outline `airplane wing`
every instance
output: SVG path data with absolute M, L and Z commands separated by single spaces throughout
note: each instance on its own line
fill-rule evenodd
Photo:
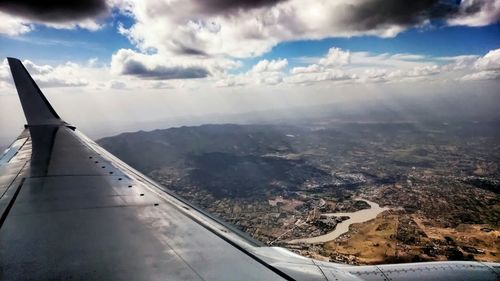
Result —
M 0 280 L 308 280 L 499 280 L 499 263 L 446 262 L 369 266 L 352 266 L 318 261 L 300 256 L 280 247 L 267 247 L 193 205 L 138 172 L 109 153 L 59 117 L 19 60 L 9 57 L 10 67 L 27 121 L 26 128 L 0 158 Z

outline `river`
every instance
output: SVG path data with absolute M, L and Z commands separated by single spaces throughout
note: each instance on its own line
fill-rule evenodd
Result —
M 333 240 L 337 238 L 348 231 L 351 224 L 365 222 L 370 220 L 376 218 L 376 216 L 384 211 L 391 209 L 387 207 L 381 207 L 376 203 L 367 200 L 361 199 L 354 199 L 360 201 L 364 201 L 370 205 L 370 209 L 365 209 L 354 212 L 340 213 L 328 213 L 322 214 L 328 216 L 337 216 L 335 217 L 347 216 L 350 218 L 337 224 L 336 228 L 331 232 L 317 237 L 297 239 L 289 241 L 289 243 L 322 243 L 327 242 Z

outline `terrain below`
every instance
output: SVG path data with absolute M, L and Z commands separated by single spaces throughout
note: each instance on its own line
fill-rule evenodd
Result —
M 341 122 L 334 120 L 323 119 L 305 122 L 301 124 L 245 125 L 222 124 L 175 128 L 145 132 L 127 133 L 99 140 L 100 145 L 161 184 L 269 245 L 283 246 L 303 255 L 325 260 L 355 264 L 442 260 L 461 260 L 500 261 L 500 167 L 500 123 L 493 121 L 472 121 L 420 122 L 399 121 Z M 289 243 L 294 240 L 319 236 L 335 230 L 337 224 L 350 218 L 342 216 L 326 216 L 327 213 L 347 213 L 369 208 L 368 203 L 354 198 L 362 198 L 388 208 L 374 219 L 351 225 L 348 232 L 333 240 L 320 243 Z

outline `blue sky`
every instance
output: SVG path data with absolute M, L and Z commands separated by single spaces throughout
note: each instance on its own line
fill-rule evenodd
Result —
M 117 32 L 117 22 L 125 23 L 131 19 L 125 16 L 114 16 L 105 21 L 102 28 L 96 31 L 79 28 L 71 29 L 58 29 L 52 28 L 42 25 L 37 25 L 34 30 L 28 33 L 17 36 L 0 36 L 0 42 L 2 54 L 48 63 L 50 62 L 55 63 L 67 61 L 83 62 L 93 58 L 97 58 L 103 61 L 109 61 L 112 54 L 117 50 L 121 48 L 132 48 L 134 47 L 127 38 Z
M 485 55 L 489 50 L 500 48 L 500 24 L 494 24 L 482 27 L 472 27 L 456 26 L 452 27 L 442 26 L 438 26 L 430 28 L 412 28 L 399 34 L 393 38 L 383 38 L 376 36 L 358 36 L 347 38 L 329 38 L 318 40 L 305 40 L 286 42 L 281 43 L 276 46 L 268 53 L 256 58 L 249 59 L 248 65 L 263 58 L 268 59 L 291 58 L 309 56 L 314 57 L 323 55 L 333 46 L 352 51 L 365 52 L 370 52 L 375 54 L 390 53 L 401 53 L 418 54 L 433 57 L 468 55 Z
M 360 36 L 348 38 L 331 38 L 315 41 L 308 40 L 304 41 L 288 42 L 280 44 L 273 49 L 269 56 L 270 58 L 283 57 L 314 56 L 318 56 L 323 54 L 332 46 L 353 51 L 367 51 L 375 53 L 409 53 L 426 55 L 431 56 L 453 56 L 470 54 L 483 55 L 492 49 L 497 49 L 500 45 L 500 23 L 483 27 L 436 27 L 428 29 L 413 28 L 399 34 L 393 38 L 382 38 L 375 36 Z

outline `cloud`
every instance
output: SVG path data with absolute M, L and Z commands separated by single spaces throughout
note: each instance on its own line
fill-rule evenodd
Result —
M 252 67 L 251 72 L 255 73 L 270 72 L 278 72 L 283 70 L 288 64 L 288 63 L 287 59 L 273 60 L 270 61 L 266 59 L 259 61 L 257 64 Z
M 447 57 L 442 57 L 438 59 L 446 61 L 451 61 L 451 63 L 449 63 L 443 66 L 443 69 L 447 71 L 454 71 L 467 69 L 473 67 L 471 66 L 475 63 L 479 56 L 473 55 L 461 55 L 463 56 Z
M 334 47 L 330 48 L 325 56 L 318 59 L 316 63 L 311 64 L 307 66 L 303 66 L 295 67 L 290 70 L 291 75 L 284 78 L 284 82 L 291 83 L 308 84 L 310 83 L 326 81 L 342 81 L 353 80 L 359 78 L 354 73 L 350 73 L 342 68 L 346 66 L 350 63 L 351 54 L 350 51 L 343 50 L 339 48 Z
M 67 1 L 32 1 L 28 0 L 20 1 L 5 0 L 0 2 L 0 34 L 14 36 L 26 33 L 32 31 L 37 24 L 44 25 L 52 28 L 61 29 L 75 29 L 77 27 L 93 31 L 100 29 L 103 25 L 99 23 L 99 18 L 103 18 L 107 15 L 108 7 L 105 0 Z
M 126 36 L 144 53 L 154 51 L 163 55 L 185 55 L 236 58 L 243 58 L 259 56 L 269 51 L 274 46 L 283 41 L 319 39 L 333 37 L 347 37 L 369 35 L 384 37 L 393 37 L 410 27 L 427 25 L 436 18 L 454 25 L 466 25 L 489 24 L 498 21 L 497 11 L 498 1 L 492 0 L 465 0 L 458 4 L 454 1 L 432 0 L 407 1 L 395 0 L 362 0 L 312 1 L 300 0 L 274 1 L 180 0 L 163 1 L 155 0 L 136 1 L 132 0 L 119 1 L 119 9 L 135 18 L 134 24 L 127 28 L 121 27 L 120 32 Z
M 149 79 L 180 79 L 199 78 L 203 78 L 209 75 L 207 70 L 200 67 L 172 66 L 167 66 L 157 65 L 150 67 L 136 60 L 131 59 L 123 62 L 120 67 L 119 73 L 121 74 L 138 76 L 139 77 Z
M 364 83 L 368 82 L 375 83 L 379 83 L 390 82 L 389 73 L 386 69 L 373 68 L 371 69 L 367 69 L 363 71 L 362 76 L 360 80 Z
M 152 89 L 171 89 L 175 88 L 174 86 L 170 84 L 163 81 L 156 81 L 152 83 L 151 86 Z
M 368 30 L 395 25 L 404 27 L 422 24 L 428 19 L 432 17 L 442 16 L 440 1 L 436 0 L 402 1 L 398 0 L 368 0 L 353 2 L 357 4 L 347 3 L 343 5 L 343 9 L 346 16 L 344 17 L 343 24 L 356 30 Z
M 32 61 L 24 60 L 24 64 L 41 88 L 68 87 L 108 91 L 130 89 L 142 89 L 146 91 L 157 91 L 161 89 L 183 89 L 187 91 L 203 87 L 250 87 L 265 91 L 263 86 L 290 87 L 299 84 L 314 87 L 314 85 L 361 84 L 372 83 L 410 85 L 415 82 L 421 81 L 443 83 L 469 83 L 474 80 L 500 80 L 500 49 L 492 50 L 483 56 L 470 55 L 450 57 L 434 57 L 415 54 L 374 54 L 366 52 L 354 52 L 332 46 L 322 57 L 303 58 L 298 62 L 299 66 L 289 68 L 288 59 L 260 60 L 247 71 L 236 74 L 230 69 L 236 69 L 240 64 L 239 62 L 222 58 L 183 56 L 168 58 L 161 54 L 147 54 L 132 50 L 122 49 L 113 55 L 110 66 L 93 60 L 79 64 L 69 62 L 57 65 L 38 64 Z M 13 87 L 6 59 L 0 66 L 0 88 Z M 202 75 L 192 74 L 191 69 L 202 69 Z M 185 80 L 194 77 L 206 78 Z
M 290 75 L 283 77 L 283 82 L 292 83 L 309 84 L 327 81 L 335 82 L 339 81 L 353 83 L 395 83 L 412 82 L 425 80 L 443 82 L 448 81 L 480 79 L 496 79 L 497 75 L 493 72 L 500 69 L 499 57 L 500 51 L 492 50 L 482 57 L 471 55 L 466 55 L 451 57 L 433 57 L 416 54 L 373 54 L 366 52 L 351 52 L 333 47 L 323 57 L 315 58 L 301 58 L 301 62 L 307 62 L 308 64 L 291 68 Z M 491 72 L 474 73 L 475 69 L 483 71 L 487 70 Z
M 386 73 L 385 78 L 384 76 L 385 81 L 398 82 L 410 80 L 421 80 L 427 77 L 436 75 L 441 74 L 442 68 L 437 65 L 426 65 L 424 66 L 416 66 L 411 69 L 407 70 L 398 70 Z
M 24 60 L 23 64 L 28 67 L 35 72 L 30 72 L 34 79 L 36 80 L 40 87 L 48 88 L 51 87 L 81 87 L 86 86 L 90 84 L 89 80 L 84 78 L 83 74 L 86 70 L 76 63 L 68 62 L 64 64 L 59 65 L 55 66 L 43 65 L 37 65 L 30 61 Z
M 77 28 L 96 30 L 102 27 L 100 20 L 112 9 L 116 8 L 135 19 L 131 27 L 120 26 L 119 31 L 144 53 L 156 52 L 163 55 L 221 56 L 228 58 L 242 58 L 258 56 L 269 51 L 274 46 L 283 41 L 319 39 L 331 37 L 346 37 L 368 35 L 387 37 L 393 37 L 410 27 L 426 25 L 433 19 L 441 19 L 451 25 L 480 26 L 498 22 L 500 15 L 500 2 L 495 0 L 464 0 L 460 2 L 441 0 L 402 1 L 398 0 L 349 0 L 327 1 L 285 0 L 247 0 L 241 1 L 219 0 L 172 0 L 168 1 L 154 0 L 109 0 L 63 1 L 35 1 L 27 0 L 19 1 L 8 0 L 0 2 L 0 33 L 10 35 L 22 34 L 33 30 L 35 25 L 40 24 L 54 28 L 72 29 Z
M 53 67 L 49 65 L 37 65 L 34 63 L 28 60 L 24 60 L 23 63 L 25 67 L 31 75 L 36 75 L 45 74 L 49 73 L 53 71 Z
M 282 82 L 284 74 L 283 70 L 287 67 L 288 63 L 287 59 L 270 60 L 264 59 L 255 64 L 248 72 L 238 75 L 228 75 L 221 79 L 217 81 L 215 85 L 218 87 L 227 87 L 242 86 L 251 84 L 256 85 L 276 85 Z
M 125 82 L 118 80 L 112 80 L 108 82 L 108 87 L 112 89 L 122 90 L 127 89 L 127 84 Z
M 9 86 L 12 82 L 11 83 L 11 78 L 10 71 L 7 59 L 4 59 L 0 65 L 0 88 Z
M 292 74 L 311 73 L 316 73 L 321 71 L 322 67 L 317 64 L 312 64 L 305 67 L 294 67 L 291 71 Z
M 319 64 L 327 66 L 341 66 L 346 65 L 350 63 L 350 52 L 348 51 L 344 51 L 338 48 L 330 48 L 325 58 L 320 59 Z
M 93 19 L 82 19 L 84 20 L 69 21 L 52 23 L 48 22 L 46 22 L 42 23 L 46 26 L 57 29 L 74 29 L 79 28 L 86 29 L 92 31 L 96 31 L 102 28 L 104 24 L 100 24 L 97 20 Z
M 116 74 L 129 75 L 147 79 L 157 79 L 161 80 L 174 79 L 179 79 L 202 78 L 206 77 L 211 74 L 208 69 L 202 65 L 196 65 L 192 63 L 177 63 L 163 59 L 158 55 L 148 55 L 140 53 L 127 49 L 121 49 L 112 56 L 111 67 L 112 72 Z
M 448 20 L 448 24 L 453 25 L 479 26 L 483 26 L 491 24 L 500 21 L 500 1 L 496 0 L 462 0 L 459 7 L 458 11 Z
M 484 56 L 480 58 L 474 63 L 474 67 L 481 70 L 499 70 L 500 72 L 500 49 L 495 49 L 497 50 L 492 50 L 490 51 Z
M 7 14 L 0 11 L 0 34 L 5 34 L 11 36 L 17 35 L 29 32 L 33 29 L 33 27 L 30 23 L 25 21 L 22 19 L 17 17 L 13 17 Z
M 473 63 L 473 67 L 478 71 L 465 75 L 460 79 L 465 81 L 470 80 L 493 80 L 500 79 L 500 49 L 496 49 L 490 51 L 485 55 L 476 59 Z
M 201 11 L 207 11 L 213 13 L 218 13 L 235 10 L 244 10 L 257 8 L 269 6 L 273 6 L 277 3 L 282 2 L 287 0 L 245 0 L 241 1 L 227 0 L 199 0 L 195 2 L 198 4 Z
M 432 0 L 409 1 L 391 0 L 363 0 L 345 4 L 344 9 L 345 17 L 343 22 L 346 26 L 350 27 L 354 26 L 356 30 L 370 30 L 394 25 L 402 27 L 418 26 L 427 23 L 431 20 L 438 19 L 443 19 L 450 25 L 482 26 L 494 23 L 500 21 L 500 2 L 496 0 L 472 0 L 454 1 Z
M 441 72 L 441 68 L 437 65 L 427 65 L 425 66 L 418 66 L 414 68 L 409 71 L 407 71 L 406 76 L 410 77 L 414 77 L 429 76 L 438 74 Z
M 316 72 L 302 73 L 292 75 L 285 78 L 284 81 L 288 83 L 309 84 L 309 83 L 327 81 L 345 81 L 357 79 L 357 75 L 348 73 L 347 72 L 335 69 L 327 69 L 320 71 Z
M 51 23 L 71 22 L 77 20 L 92 18 L 106 13 L 107 9 L 106 1 L 102 0 L 61 1 L 47 1 L 25 0 L 4 0 L 0 2 L 0 10 L 4 12 L 24 18 L 42 22 Z
M 22 62 L 39 87 L 43 88 L 64 87 L 82 87 L 90 84 L 89 80 L 82 77 L 87 71 L 77 64 L 69 62 L 56 66 L 44 65 L 40 65 L 28 60 Z M 12 84 L 12 80 L 9 67 L 6 58 L 0 66 L 0 83 L 6 88 Z
M 397 55 L 387 56 L 384 58 L 372 58 L 362 55 L 364 61 L 373 63 L 379 67 L 365 71 L 364 75 L 360 75 L 361 79 L 368 82 L 395 82 L 412 81 L 426 79 L 430 79 L 444 81 L 448 80 L 452 81 L 489 80 L 495 80 L 500 78 L 500 49 L 491 50 L 483 56 L 466 55 L 451 57 L 422 58 L 411 62 L 406 62 L 400 61 L 401 56 Z M 390 63 L 384 65 L 380 62 L 384 60 Z M 391 68 L 398 68 L 392 71 Z
M 257 63 L 246 73 L 238 75 L 230 75 L 217 81 L 216 85 L 226 87 L 237 86 L 270 84 L 274 85 L 282 83 L 310 85 L 317 83 L 408 83 L 422 81 L 451 82 L 477 80 L 489 80 L 500 79 L 500 49 L 492 50 L 483 56 L 467 55 L 448 57 L 434 57 L 415 54 L 373 54 L 365 52 L 351 52 L 333 46 L 324 56 L 313 58 L 300 58 L 303 65 L 294 67 L 285 73 L 286 66 L 288 61 L 282 60 L 262 60 Z
M 392 58 L 402 60 L 415 61 L 420 60 L 424 60 L 426 57 L 422 55 L 412 54 L 396 54 L 391 56 Z
M 465 81 L 474 80 L 493 80 L 500 79 L 500 71 L 481 71 L 479 72 L 468 74 L 462 77 L 461 80 Z
M 38 79 L 37 80 L 37 85 L 42 88 L 46 88 L 67 87 L 79 87 L 86 86 L 90 83 L 88 81 L 81 79 L 73 79 L 67 80 L 60 78 L 55 77 L 51 77 L 45 78 L 46 77 L 42 77 Z
M 436 57 L 429 57 L 417 54 L 372 54 L 365 52 L 352 52 L 332 46 L 324 56 L 313 58 L 301 58 L 301 63 L 308 62 L 303 65 L 293 67 L 287 73 L 288 60 L 284 59 L 276 60 L 262 60 L 256 63 L 247 73 L 227 75 L 216 82 L 216 86 L 225 87 L 252 85 L 274 85 L 284 83 L 309 85 L 322 82 L 341 83 L 397 83 L 426 80 L 440 80 L 445 81 L 451 74 L 451 79 L 460 77 L 457 71 L 470 71 L 474 63 L 478 60 L 478 56 Z M 493 55 L 486 55 L 490 59 Z

